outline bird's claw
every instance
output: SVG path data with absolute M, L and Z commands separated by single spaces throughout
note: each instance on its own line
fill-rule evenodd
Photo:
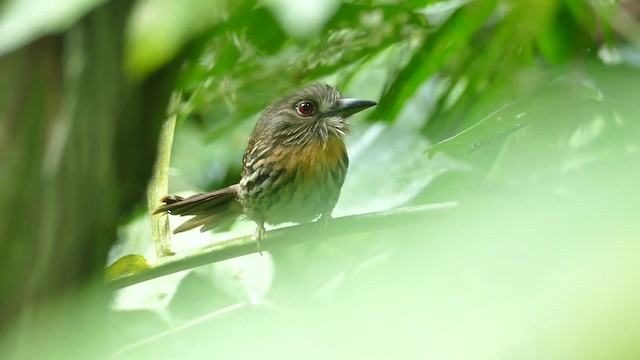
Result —
M 261 256 L 262 254 L 261 245 L 261 241 L 265 239 L 266 233 L 266 229 L 265 229 L 263 224 L 258 224 L 258 227 L 256 228 L 255 237 L 257 245 L 258 250 L 260 254 Z

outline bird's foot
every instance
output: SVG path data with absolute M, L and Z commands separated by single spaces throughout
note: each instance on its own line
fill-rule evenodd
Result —
M 326 234 L 327 229 L 332 218 L 331 214 L 323 214 L 317 221 L 319 224 L 321 228 L 321 231 Z M 326 241 L 326 236 L 325 239 Z
M 262 255 L 261 245 L 261 241 L 265 239 L 266 235 L 266 230 L 264 226 L 264 224 L 256 224 L 258 225 L 256 229 L 255 235 L 255 239 L 257 244 L 258 252 L 259 250 L 260 255 Z

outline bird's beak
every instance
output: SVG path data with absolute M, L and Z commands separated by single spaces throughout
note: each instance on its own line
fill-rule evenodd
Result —
M 378 104 L 374 101 L 366 100 L 346 98 L 342 98 L 337 106 L 330 110 L 325 113 L 325 115 L 336 115 L 340 116 L 344 118 L 348 117 L 363 110 Z

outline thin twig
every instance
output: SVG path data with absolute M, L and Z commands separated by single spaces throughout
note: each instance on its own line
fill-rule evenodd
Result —
M 240 302 L 201 316 L 180 326 L 168 330 L 151 336 L 129 344 L 121 348 L 109 356 L 110 359 L 118 357 L 127 352 L 144 345 L 191 327 L 215 317 L 222 315 L 226 313 L 240 309 L 250 304 L 246 302 Z

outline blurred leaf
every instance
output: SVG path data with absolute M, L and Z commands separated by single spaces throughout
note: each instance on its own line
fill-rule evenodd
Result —
M 548 26 L 544 27 L 544 31 L 536 40 L 542 56 L 549 62 L 553 64 L 565 63 L 575 54 L 580 54 L 584 55 L 593 50 L 589 48 L 593 35 L 583 30 L 577 21 L 585 21 L 577 17 L 575 13 L 565 7 L 561 7 L 557 13 L 553 22 Z
M 404 6 L 394 5 L 375 6 L 371 7 L 344 3 L 328 25 L 331 30 L 308 47 L 314 50 L 307 52 L 292 70 L 294 78 L 313 80 L 333 73 L 352 64 L 367 60 L 394 44 L 398 44 L 398 40 L 406 36 L 408 41 L 415 37 L 419 37 L 424 31 L 425 22 L 423 16 L 408 10 Z
M 259 7 L 251 11 L 243 12 L 243 19 L 247 25 L 255 24 L 253 26 L 247 26 L 246 31 L 246 35 L 251 42 L 256 46 L 258 50 L 268 54 L 272 54 L 280 50 L 283 45 L 288 39 L 281 26 L 267 9 Z M 238 25 L 230 22 L 227 26 L 232 26 L 242 29 Z M 261 26 L 254 26 L 259 23 Z
M 444 151 L 453 155 L 458 156 L 466 155 L 479 148 L 500 139 L 504 140 L 506 136 L 522 128 L 526 125 L 525 113 L 520 113 L 513 116 L 512 112 L 506 107 L 500 109 L 481 120 L 473 126 L 450 138 L 436 144 L 428 148 L 426 152 L 430 159 L 434 157 L 437 152 Z
M 463 170 L 467 168 L 464 164 L 453 159 L 445 156 L 429 161 L 420 154 L 428 144 L 427 140 L 415 132 L 391 127 L 387 125 L 377 124 L 364 129 L 358 129 L 361 134 L 350 141 L 349 145 L 350 167 L 338 204 L 334 212 L 334 216 L 342 216 L 387 210 L 404 205 L 430 184 L 436 178 L 450 171 Z M 384 181 L 370 181 L 370 179 L 384 179 Z
M 437 153 L 443 151 L 455 156 L 465 158 L 472 153 L 489 146 L 499 149 L 507 138 L 516 132 L 530 126 L 535 127 L 534 133 L 547 132 L 554 132 L 558 136 L 564 136 L 569 131 L 573 131 L 581 124 L 591 120 L 596 116 L 607 110 L 602 102 L 602 95 L 593 83 L 588 74 L 570 73 L 565 75 L 556 77 L 545 85 L 541 86 L 532 94 L 523 94 L 520 99 L 504 106 L 478 121 L 474 121 L 474 125 L 457 134 L 430 147 L 426 152 L 429 157 L 433 157 Z M 537 74 L 551 80 L 550 74 Z
M 186 2 L 179 2 L 168 0 L 140 0 L 136 4 L 129 20 L 129 28 L 127 42 L 127 56 L 125 65 L 128 72 L 134 79 L 144 77 L 169 61 L 180 51 L 187 42 L 203 31 L 210 28 L 227 17 L 233 6 L 239 6 L 242 2 L 233 3 L 227 0 L 197 0 Z
M 413 38 L 423 32 L 424 20 L 422 15 L 411 12 L 402 6 L 388 5 L 372 7 L 344 3 L 327 24 L 328 30 L 304 47 L 281 38 L 280 31 L 264 33 L 264 28 L 274 21 L 263 7 L 239 8 L 225 23 L 210 34 L 198 53 L 194 54 L 198 60 L 187 62 L 181 81 L 181 87 L 192 92 L 188 99 L 185 114 L 216 121 L 206 125 L 211 127 L 211 140 L 219 137 L 241 120 L 260 111 L 274 98 L 273 94 L 283 94 L 307 82 L 317 80 L 342 70 L 353 71 L 391 45 L 399 38 L 407 35 Z M 242 107 L 235 107 L 235 103 L 242 103 Z
M 108 0 L 72 0 L 60 1 L 38 0 L 8 0 L 0 5 L 0 56 L 5 54 L 29 43 L 40 37 L 65 31 L 79 19 L 87 13 Z
M 301 40 L 307 40 L 318 34 L 339 6 L 341 0 L 270 0 L 263 2 L 274 14 L 279 21 L 281 26 L 290 38 Z
M 408 64 L 403 68 L 385 93 L 373 114 L 369 117 L 387 122 L 394 121 L 407 100 L 413 95 L 420 85 L 445 65 L 464 47 L 475 32 L 484 25 L 488 18 L 493 12 L 496 5 L 495 1 L 481 1 L 471 3 L 459 9 L 433 34 L 426 39 L 420 48 L 416 51 Z

